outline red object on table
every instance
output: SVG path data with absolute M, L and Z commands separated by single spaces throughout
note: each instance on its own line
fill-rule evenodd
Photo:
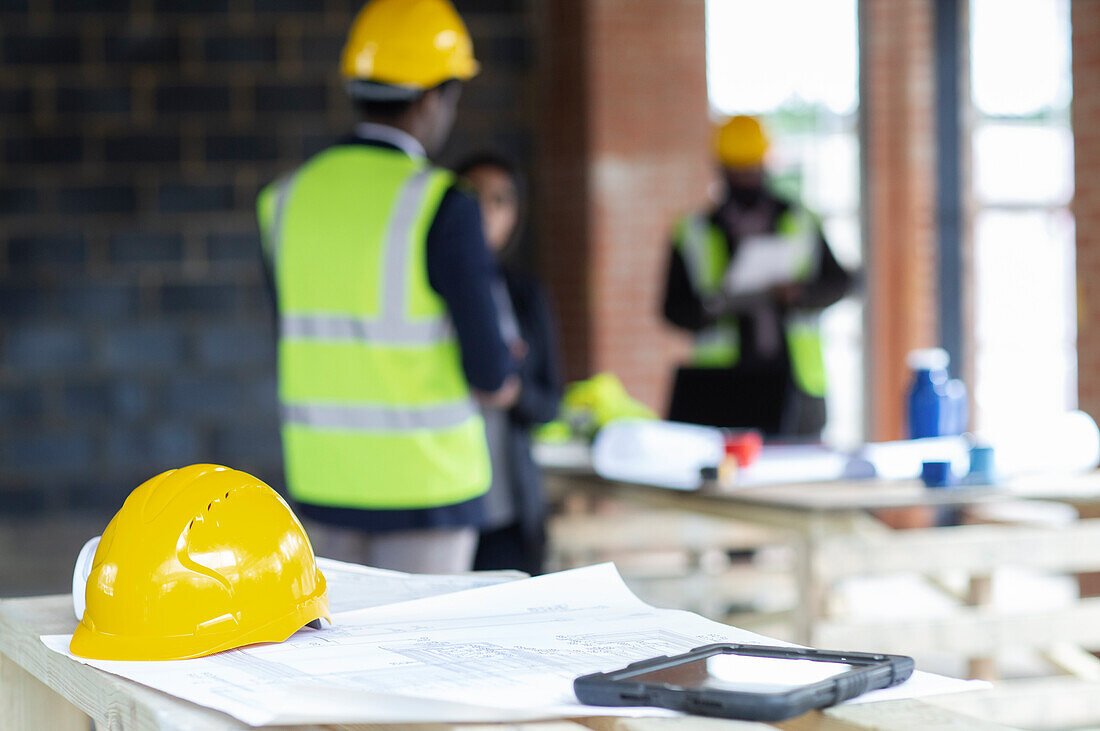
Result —
M 762 434 L 756 430 L 746 430 L 727 433 L 725 437 L 725 454 L 735 459 L 739 467 L 746 467 L 752 464 L 760 454 L 763 444 Z

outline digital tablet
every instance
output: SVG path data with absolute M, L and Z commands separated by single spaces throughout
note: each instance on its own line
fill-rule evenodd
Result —
M 648 706 L 666 708 L 698 715 L 757 721 L 780 721 L 851 699 L 868 691 L 893 686 L 909 678 L 914 668 L 914 659 L 904 656 L 740 644 L 714 644 L 700 647 L 681 655 L 659 657 L 634 663 L 618 671 L 581 676 L 574 681 L 574 691 L 582 703 L 601 706 Z

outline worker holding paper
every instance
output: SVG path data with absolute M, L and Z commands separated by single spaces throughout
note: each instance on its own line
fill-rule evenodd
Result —
M 672 420 L 726 427 L 754 427 L 770 435 L 818 437 L 824 424 L 826 379 L 817 320 L 822 310 L 842 298 L 852 286 L 852 278 L 832 256 L 816 218 L 798 203 L 783 198 L 768 188 L 763 164 L 769 142 L 759 122 L 750 116 L 735 116 L 716 129 L 715 148 L 725 188 L 723 199 L 713 208 L 682 218 L 674 230 L 663 311 L 668 321 L 695 334 L 695 346 L 692 364 L 677 370 L 669 416 Z
M 520 391 L 515 362 L 501 335 L 492 290 L 496 269 L 485 243 L 477 201 L 456 187 L 454 175 L 427 162 L 444 143 L 453 125 L 461 84 L 478 73 L 467 28 L 448 0 L 371 0 L 356 18 L 343 53 L 342 70 L 348 93 L 362 120 L 348 138 L 314 156 L 299 169 L 266 187 L 257 201 L 266 259 L 273 274 L 279 319 L 278 377 L 287 486 L 300 514 L 324 526 L 316 542 L 327 556 L 384 568 L 416 572 L 451 573 L 471 570 L 485 510 L 482 497 L 491 483 L 484 424 L 474 399 L 497 408 L 510 408 Z

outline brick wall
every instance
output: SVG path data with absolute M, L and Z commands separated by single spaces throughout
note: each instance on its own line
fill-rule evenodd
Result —
M 543 91 L 536 103 L 539 144 L 535 151 L 535 166 L 539 174 L 533 181 L 535 200 L 544 215 L 539 222 L 540 250 L 540 267 L 552 292 L 560 334 L 563 365 L 566 378 L 573 380 L 586 377 L 591 374 L 589 228 L 590 224 L 588 157 L 588 120 L 587 85 L 584 80 L 588 42 L 585 33 L 585 4 L 560 0 L 538 4 L 537 24 L 542 29 L 538 37 L 540 58 L 547 60 L 538 66 L 538 85 Z
M 1095 418 L 1100 419 L 1100 133 L 1095 122 L 1100 114 L 1100 3 L 1083 0 L 1073 0 L 1071 7 L 1072 18 L 1073 88 L 1072 116 L 1075 150 L 1075 193 L 1073 207 L 1076 218 L 1078 296 L 1078 378 L 1080 407 Z
M 62 507 L 112 509 L 139 481 L 167 467 L 204 460 L 239 466 L 281 485 L 275 397 L 273 320 L 259 259 L 252 203 L 259 187 L 346 131 L 352 119 L 334 70 L 347 26 L 359 0 L 10 0 L 0 3 L 0 354 L 0 513 Z M 531 19 L 524 0 L 459 1 L 485 70 L 465 91 L 459 127 L 446 158 L 486 146 L 498 147 L 526 161 L 532 148 L 527 75 L 532 64 Z
M 936 280 L 934 76 L 931 33 L 934 3 L 929 0 L 864 0 L 861 6 L 863 45 L 862 76 L 866 182 L 864 204 L 867 217 L 868 329 L 871 417 L 869 435 L 872 439 L 894 439 L 902 436 L 903 400 L 908 383 L 905 355 L 909 350 L 938 343 Z
M 706 204 L 706 190 L 711 174 L 709 159 L 703 1 L 609 0 L 573 3 L 553 2 L 545 20 L 548 58 L 561 58 L 562 65 L 544 64 L 546 99 L 541 116 L 552 185 L 541 198 L 545 225 L 555 227 L 543 240 L 544 260 L 561 309 L 569 377 L 577 378 L 608 369 L 620 376 L 631 393 L 661 411 L 665 410 L 671 370 L 686 354 L 687 341 L 662 324 L 660 313 L 670 229 L 677 215 Z

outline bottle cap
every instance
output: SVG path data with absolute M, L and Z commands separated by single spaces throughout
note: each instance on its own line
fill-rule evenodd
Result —
M 952 466 L 950 461 L 925 461 L 922 465 L 922 471 L 921 478 L 927 488 L 941 488 L 951 486 L 954 482 L 954 476 L 952 470 Z
M 745 431 L 732 432 L 725 434 L 724 449 L 726 455 L 736 460 L 738 467 L 746 467 L 752 464 L 760 454 L 763 444 L 763 438 L 758 430 L 747 430 Z
M 980 445 L 976 445 L 971 447 L 969 454 L 970 462 L 969 473 L 968 477 L 974 480 L 979 480 L 992 481 L 994 477 L 994 449 L 990 446 Z
M 917 349 L 909 352 L 906 359 L 907 364 L 910 370 L 943 370 L 947 368 L 950 362 L 950 357 L 947 351 L 942 348 L 929 348 L 925 349 Z

